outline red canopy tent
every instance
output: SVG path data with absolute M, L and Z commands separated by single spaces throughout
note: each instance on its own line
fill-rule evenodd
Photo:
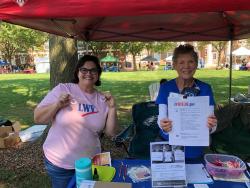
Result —
M 31 28 L 36 29 L 63 36 L 75 38 L 83 40 L 102 41 L 175 41 L 222 40 L 250 38 L 250 5 L 249 0 L 180 0 L 176 1 L 172 0 L 153 0 L 155 1 L 143 0 L 80 0 L 0 0 L 0 19 L 7 22 L 16 24 Z M 16 1 L 25 1 L 24 6 L 19 7 Z
M 0 0 L 0 19 L 7 22 L 67 37 L 79 39 L 87 41 L 181 41 L 188 41 L 235 40 L 239 39 L 250 38 L 250 5 L 249 0 L 166 0 L 103 0 Z M 230 55 L 229 98 L 231 97 L 232 55 Z M 21 7 L 15 2 L 22 2 L 26 3 Z

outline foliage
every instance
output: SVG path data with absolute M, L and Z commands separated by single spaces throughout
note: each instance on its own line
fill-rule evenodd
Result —
M 225 50 L 226 50 L 227 41 L 214 41 L 212 42 L 211 42 L 213 47 L 218 53 L 218 57 L 217 66 L 221 66 L 220 65 L 221 58 L 223 54 L 222 54 L 224 51 L 224 57 L 226 54 Z
M 153 46 L 154 44 L 153 43 L 155 42 L 146 42 L 144 46 L 147 51 L 147 55 L 150 55 L 152 50 L 153 50 Z
M 160 53 L 165 51 L 174 50 L 172 49 L 176 47 L 176 43 L 172 42 L 145 42 L 144 44 L 144 48 L 148 51 L 147 52 L 149 56 L 152 52 Z
M 112 51 L 114 56 L 120 54 L 125 55 L 132 54 L 133 58 L 133 64 L 134 70 L 137 70 L 135 59 L 135 56 L 140 54 L 140 53 L 143 49 L 147 49 L 148 55 L 152 53 L 153 52 L 161 52 L 171 50 L 176 46 L 176 43 L 172 42 L 95 42 L 89 41 L 91 42 L 78 41 L 78 48 L 84 51 L 88 48 L 89 52 L 90 53 L 97 56 L 101 58 Z M 123 63 L 122 66 L 123 68 Z
M 201 51 L 209 44 L 211 43 L 208 41 L 198 41 L 197 43 L 197 47 L 199 51 Z
M 135 72 L 137 69 L 136 63 L 136 59 L 135 58 L 137 54 L 138 56 L 143 49 L 145 44 L 146 43 L 140 42 L 120 42 L 118 46 L 119 50 L 124 54 L 126 54 L 126 55 L 130 53 L 131 55 L 132 53 L 133 59 L 133 66 Z
M 47 34 L 35 30 L 29 29 L 23 27 L 10 24 L 6 23 L 1 23 L 0 28 L 0 50 L 4 59 L 9 61 L 11 64 L 11 59 L 18 53 L 28 53 L 29 50 L 34 50 L 34 48 L 39 47 L 44 44 L 44 43 L 47 39 Z
M 153 48 L 152 48 L 154 52 L 158 52 L 160 53 L 166 51 L 172 50 L 174 50 L 172 49 L 176 47 L 176 43 L 172 42 L 156 42 L 153 44 Z
M 246 44 L 249 49 L 250 47 L 250 38 L 246 39 Z
M 112 44 L 109 42 L 101 42 L 87 41 L 89 42 L 82 41 L 78 41 L 78 48 L 80 48 L 84 50 L 86 50 L 88 47 L 89 52 L 94 55 L 99 57 L 100 59 L 103 56 L 104 52 L 111 48 L 110 45 Z

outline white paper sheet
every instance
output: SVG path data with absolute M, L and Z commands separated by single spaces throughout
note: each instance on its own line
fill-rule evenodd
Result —
M 22 142 L 34 141 L 35 140 L 39 138 L 43 133 L 47 126 L 48 125 L 34 125 L 30 127 L 29 128 L 22 131 L 20 131 L 19 136 Z
M 250 182 L 246 182 L 245 184 L 247 188 L 250 188 Z
M 211 177 L 206 170 L 203 164 L 186 164 L 186 170 L 187 178 L 187 182 L 191 184 L 206 184 L 213 183 L 213 181 Z
M 169 145 L 196 146 L 209 146 L 209 130 L 207 126 L 207 119 L 210 113 L 209 102 L 209 97 L 207 96 L 189 97 L 185 99 L 182 97 L 178 97 L 174 96 L 168 98 L 168 113 L 169 119 L 171 119 L 173 124 L 172 131 L 169 132 Z
M 95 184 L 95 181 L 87 180 L 83 180 L 81 183 L 79 188 L 94 188 Z
M 210 187 L 206 184 L 194 184 L 194 188 L 208 188 Z

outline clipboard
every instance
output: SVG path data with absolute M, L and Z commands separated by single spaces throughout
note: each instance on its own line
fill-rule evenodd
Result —
M 192 184 L 211 184 L 213 183 L 213 179 L 212 178 L 206 170 L 206 169 L 203 164 L 186 164 L 186 171 L 187 179 L 187 183 Z

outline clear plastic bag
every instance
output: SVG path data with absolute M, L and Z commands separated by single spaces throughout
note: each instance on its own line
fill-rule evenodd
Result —
M 145 181 L 146 181 L 151 178 L 151 175 L 150 168 L 146 167 L 146 166 L 141 165 L 139 166 L 133 166 L 129 168 L 128 169 L 127 175 L 131 178 L 134 183 Z

